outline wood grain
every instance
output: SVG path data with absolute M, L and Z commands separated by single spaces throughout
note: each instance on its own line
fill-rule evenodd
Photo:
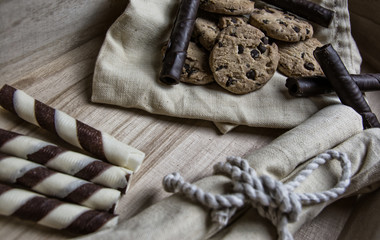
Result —
M 213 164 L 231 155 L 241 156 L 265 145 L 285 131 L 281 130 L 239 127 L 227 135 L 221 135 L 211 122 L 153 115 L 140 110 L 126 109 L 107 105 L 95 104 L 90 101 L 92 76 L 96 59 L 108 28 L 125 9 L 128 1 L 114 0 L 52 0 L 48 1 L 40 0 L 0 0 L 0 85 L 8 84 L 20 89 L 37 99 L 113 136 L 119 140 L 145 152 L 147 156 L 141 168 L 133 178 L 131 188 L 119 203 L 117 210 L 122 220 L 132 217 L 150 205 L 169 195 L 162 188 L 161 181 L 166 174 L 176 171 L 180 172 L 187 180 L 192 181 L 211 174 Z M 50 229 L 28 222 L 9 217 L 0 216 L 0 238 L 9 240 L 16 239 L 65 239 L 73 236 L 64 232 Z M 0 127 L 56 143 L 64 147 L 80 151 L 59 140 L 56 136 L 22 121 L 4 110 L 0 108 Z M 378 104 L 375 110 L 380 111 Z

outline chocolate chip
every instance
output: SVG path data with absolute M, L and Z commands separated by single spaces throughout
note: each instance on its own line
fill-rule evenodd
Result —
M 252 70 L 252 69 L 246 73 L 247 78 L 253 80 L 255 80 L 256 76 L 256 74 L 255 70 Z
M 300 32 L 300 28 L 296 26 L 294 26 L 293 29 L 296 33 L 299 33 Z
M 264 24 L 268 24 L 269 22 L 269 20 L 265 19 L 262 21 Z
M 219 42 L 218 41 L 218 46 L 219 48 L 223 47 L 223 43 Z
M 229 36 L 237 37 L 236 33 L 234 32 L 229 34 L 231 35 Z
M 265 52 L 267 48 L 261 43 L 260 43 L 258 47 L 257 47 L 260 52 L 263 53 Z
M 240 44 L 238 46 L 238 54 L 242 54 L 244 51 L 244 46 Z
M 232 23 L 237 23 L 237 18 L 236 17 L 232 17 L 231 20 Z
M 222 69 L 226 69 L 229 67 L 225 65 L 220 65 L 222 66 L 218 66 L 215 70 L 216 71 L 218 71 Z
M 306 33 L 309 34 L 310 32 L 310 30 L 306 28 Z
M 314 71 L 315 69 L 315 67 L 313 63 L 308 62 L 304 64 L 304 68 L 308 70 Z
M 301 58 L 304 58 L 305 57 L 305 53 L 303 51 L 301 54 Z
M 252 53 L 250 53 L 252 58 L 255 59 L 259 57 L 259 51 L 258 51 L 255 49 L 250 52 Z
M 228 77 L 228 79 L 226 83 L 226 87 L 228 87 L 236 83 L 237 81 L 233 79 L 230 77 Z
M 198 72 L 198 69 L 190 67 L 189 65 L 185 64 L 185 66 L 184 66 L 186 70 L 187 76 L 190 77 L 190 75 L 191 75 L 196 72 Z
M 269 41 L 268 37 L 264 37 L 260 39 L 262 40 L 261 41 L 266 45 L 270 42 Z
M 282 21 L 283 20 L 279 20 L 279 24 L 281 24 L 285 26 L 286 27 L 289 25 L 287 23 Z
M 231 13 L 235 11 L 237 9 L 230 8 L 228 9 Z
M 190 65 L 185 63 L 184 66 L 184 67 L 187 73 L 190 69 Z

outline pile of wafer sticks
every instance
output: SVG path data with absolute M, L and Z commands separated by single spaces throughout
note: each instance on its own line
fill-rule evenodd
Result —
M 54 144 L 6 130 L 0 128 L 0 215 L 15 216 L 22 219 L 33 221 L 46 226 L 57 229 L 63 229 L 76 234 L 85 234 L 116 225 L 119 217 L 114 214 L 117 202 L 128 188 L 131 176 L 139 167 L 145 157 L 144 153 L 119 141 L 106 133 L 97 130 L 59 110 L 50 107 L 23 92 L 6 84 L 0 91 L 0 105 L 24 120 L 54 133 L 67 142 L 88 152 L 89 155 L 67 150 Z

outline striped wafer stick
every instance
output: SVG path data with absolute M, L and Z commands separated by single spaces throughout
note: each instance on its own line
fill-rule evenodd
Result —
M 50 107 L 26 94 L 25 92 L 16 89 L 8 85 L 4 85 L 0 92 L 0 105 L 4 108 L 14 113 L 24 120 L 55 133 L 62 139 L 71 144 L 87 151 L 99 159 L 106 160 L 116 165 L 124 167 L 133 171 L 137 171 L 145 157 L 144 153 L 132 147 L 122 143 L 113 137 L 107 134 L 93 128 L 59 110 Z
M 36 222 L 39 224 L 55 229 L 64 230 L 77 234 L 88 234 L 99 230 L 116 226 L 118 221 L 118 216 L 102 211 L 92 210 L 86 207 L 68 203 L 65 203 L 55 199 L 47 198 L 39 194 L 25 190 L 11 187 L 0 183 L 0 215 L 10 216 L 14 216 L 21 219 Z
M 108 187 L 118 189 L 124 193 L 131 177 L 132 171 L 125 168 L 115 166 L 93 158 L 82 154 L 66 150 L 55 145 L 38 139 L 26 136 L 13 132 L 0 129 L 0 152 L 26 159 L 46 166 L 49 168 L 83 179 Z
M 103 187 L 75 177 L 53 171 L 41 165 L 20 158 L 9 156 L 4 154 L 0 154 L 0 181 L 11 183 L 16 183 L 48 196 L 56 197 L 61 199 L 99 210 L 105 210 L 113 212 L 120 197 L 121 193 L 117 190 Z

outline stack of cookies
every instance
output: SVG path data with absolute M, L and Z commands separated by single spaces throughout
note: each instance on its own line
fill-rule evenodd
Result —
M 214 81 L 228 91 L 237 94 L 246 94 L 262 88 L 273 76 L 276 70 L 289 77 L 324 75 L 313 55 L 314 49 L 323 45 L 313 36 L 313 27 L 309 22 L 294 15 L 268 5 L 255 6 L 255 2 L 248 0 L 201 0 L 198 15 L 195 23 L 191 41 L 188 50 L 180 81 L 192 84 L 203 85 Z

